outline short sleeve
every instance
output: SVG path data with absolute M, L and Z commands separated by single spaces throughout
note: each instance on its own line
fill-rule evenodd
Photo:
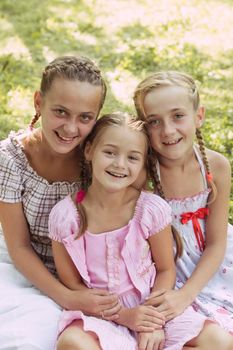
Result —
M 48 226 L 49 232 L 49 237 L 53 240 L 61 242 L 65 239 L 69 238 L 74 239 L 76 238 L 79 230 L 79 218 L 77 210 L 70 196 L 66 196 L 66 197 L 57 203 L 52 209 L 49 216 Z
M 0 149 L 0 200 L 2 201 L 11 203 L 20 202 L 21 200 L 23 189 L 21 171 L 17 165 L 14 159 L 8 154 L 6 150 Z
M 141 226 L 146 239 L 150 236 L 159 232 L 171 223 L 172 219 L 171 212 L 171 208 L 167 202 L 157 195 L 150 193 L 144 193 L 144 197 L 141 206 L 142 206 L 141 213 Z

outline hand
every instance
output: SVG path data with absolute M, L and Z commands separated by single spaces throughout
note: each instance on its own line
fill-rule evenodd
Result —
M 70 290 L 70 301 L 68 309 L 71 310 L 81 310 L 84 314 L 103 318 L 110 321 L 113 321 L 119 318 L 119 312 L 121 309 L 121 305 L 118 298 L 117 294 L 110 294 L 107 290 L 94 289 L 90 289 L 86 288 L 81 290 Z
M 164 349 L 165 341 L 165 335 L 163 330 L 155 330 L 152 332 L 142 332 L 138 333 L 138 349 L 141 350 L 162 350 Z
M 165 323 L 165 318 L 162 314 L 155 310 L 154 306 L 147 306 L 142 305 L 132 308 L 122 308 L 119 314 L 119 319 L 116 320 L 117 323 L 127 327 L 132 330 L 138 332 L 151 332 L 157 329 L 161 329 Z
M 186 294 L 181 289 L 179 290 L 159 290 L 151 293 L 144 304 L 145 305 L 151 305 L 155 306 L 157 311 L 161 313 L 166 317 L 166 321 L 170 320 L 179 315 L 192 303 L 192 301 L 191 297 Z

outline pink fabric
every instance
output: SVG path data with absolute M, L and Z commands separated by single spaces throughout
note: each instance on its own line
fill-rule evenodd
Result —
M 122 228 L 109 232 L 94 234 L 87 232 L 80 238 L 74 239 L 78 226 L 79 220 L 76 208 L 70 197 L 67 197 L 55 206 L 51 214 L 49 224 L 51 238 L 63 242 L 73 261 L 87 285 L 92 288 L 97 287 L 103 288 L 117 293 L 123 305 L 129 308 L 140 304 L 144 295 L 148 295 L 155 278 L 155 267 L 152 261 L 147 240 L 149 235 L 157 233 L 170 223 L 171 213 L 167 204 L 157 196 L 152 194 L 143 192 L 138 199 L 134 215 L 128 224 Z M 83 319 L 84 329 L 95 332 L 99 338 L 102 349 L 107 350 L 137 350 L 136 335 L 125 327 L 95 317 L 85 316 L 81 311 L 64 311 L 59 326 L 60 333 L 74 320 Z M 180 350 L 187 341 L 197 336 L 202 329 L 207 318 L 197 313 L 190 307 L 180 316 L 165 325 L 166 344 L 164 350 Z M 141 280 L 147 283 L 146 293 L 140 289 L 145 285 L 139 281 Z M 141 244 L 137 246 L 133 240 L 137 241 Z M 133 259 L 133 274 L 131 265 Z M 139 240 L 142 236 L 144 240 Z

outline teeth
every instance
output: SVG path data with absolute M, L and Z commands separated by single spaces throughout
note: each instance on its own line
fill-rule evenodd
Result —
M 69 142 L 74 141 L 72 140 L 76 137 L 69 137 L 71 138 L 60 136 L 62 135 L 57 134 L 61 140 L 62 139 L 64 141 Z
M 162 142 L 165 144 L 170 145 L 178 143 L 179 139 L 176 140 L 167 142 Z
M 69 138 L 61 137 L 61 136 L 59 137 L 65 141 L 72 141 L 73 139 L 74 138 Z
M 123 174 L 112 173 L 114 172 L 108 172 L 109 174 L 114 176 L 116 177 L 123 178 L 127 176 Z

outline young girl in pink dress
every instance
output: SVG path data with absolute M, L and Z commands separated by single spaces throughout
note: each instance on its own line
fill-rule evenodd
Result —
M 97 66 L 90 59 L 83 57 L 66 56 L 56 58 L 44 68 L 39 91 L 35 92 L 34 97 L 35 115 L 30 124 L 30 128 L 16 133 L 12 131 L 8 138 L 0 142 L 0 296 L 0 350 L 53 350 L 57 336 L 57 325 L 62 308 L 79 309 L 82 301 L 86 298 L 90 310 L 95 309 L 98 315 L 99 310 L 110 309 L 113 319 L 119 308 L 117 296 L 111 295 L 106 291 L 95 290 L 81 291 L 72 291 L 58 281 L 51 249 L 51 241 L 48 237 L 48 222 L 49 214 L 53 206 L 68 194 L 80 188 L 80 174 L 81 170 L 79 161 L 82 151 L 81 144 L 94 125 L 105 98 L 106 92 L 106 86 L 101 73 Z M 35 123 L 41 119 L 41 127 L 36 128 Z
M 171 350 L 192 349 L 229 349 L 229 336 L 216 324 L 209 321 L 207 317 L 195 312 L 192 307 L 187 308 L 181 315 L 165 324 L 165 317 L 153 307 L 143 305 L 151 291 L 172 289 L 175 282 L 175 268 L 172 245 L 171 220 L 171 211 L 169 205 L 157 195 L 147 192 L 137 190 L 132 186 L 145 171 L 149 142 L 143 122 L 133 120 L 130 116 L 118 113 L 104 116 L 98 120 L 85 145 L 84 152 L 87 163 L 83 170 L 87 182 L 83 183 L 84 189 L 66 197 L 52 209 L 49 220 L 49 229 L 56 267 L 61 281 L 71 290 L 105 289 L 118 295 L 122 308 L 115 322 L 109 320 L 105 312 L 100 312 L 98 317 L 89 311 L 87 304 L 84 300 L 80 311 L 64 311 L 60 321 L 57 349 L 100 350 L 136 350 L 167 349 Z
M 233 334 L 233 227 L 228 224 L 228 211 L 231 182 L 231 171 L 229 161 L 221 154 L 205 148 L 200 128 L 204 121 L 204 108 L 200 106 L 198 90 L 192 78 L 185 74 L 177 72 L 163 72 L 153 74 L 140 83 L 136 89 L 134 99 L 139 119 L 147 123 L 154 154 L 152 158 L 151 176 L 154 184 L 155 191 L 168 202 L 172 209 L 172 223 L 182 237 L 184 250 L 182 256 L 177 262 L 177 279 L 176 284 L 177 290 L 170 291 L 162 290 L 151 296 L 150 303 L 158 306 L 157 310 L 162 311 L 168 320 L 182 313 L 192 302 L 195 309 L 200 313 L 216 321 L 226 330 Z M 197 145 L 195 141 L 195 135 L 197 139 Z

